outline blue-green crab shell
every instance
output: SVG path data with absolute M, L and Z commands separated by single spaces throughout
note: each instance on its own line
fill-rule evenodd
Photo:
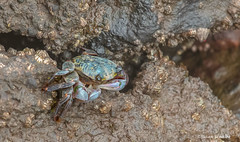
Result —
M 113 62 L 107 59 L 96 56 L 86 55 L 81 55 L 73 58 L 72 61 L 75 65 L 75 70 L 79 71 L 88 77 L 95 81 L 101 81 L 113 79 L 117 74 L 119 72 L 123 69 Z

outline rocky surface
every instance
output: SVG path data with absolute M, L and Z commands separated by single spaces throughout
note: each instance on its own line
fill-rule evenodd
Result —
M 52 106 L 56 100 L 51 93 L 42 92 L 41 88 L 47 80 L 56 70 L 56 63 L 49 59 L 48 55 L 43 51 L 33 51 L 29 49 L 25 49 L 20 56 L 13 56 L 11 52 L 6 52 L 2 50 L 0 56 L 0 70 L 1 74 L 0 83 L 1 88 L 0 91 L 1 97 L 0 106 L 0 141 L 105 141 L 172 141 L 209 140 L 214 140 L 222 138 L 234 138 L 239 137 L 240 122 L 230 111 L 222 106 L 220 101 L 213 95 L 211 90 L 208 85 L 197 78 L 190 77 L 184 67 L 178 67 L 171 61 L 166 58 L 156 61 L 147 62 L 142 67 L 142 71 L 138 75 L 134 82 L 134 88 L 125 93 L 107 91 L 103 91 L 101 97 L 92 102 L 83 104 L 76 101 L 60 122 L 53 121 L 53 110 Z
M 223 30 L 231 27 L 235 28 L 239 28 L 239 4 L 237 0 L 226 1 L 216 0 L 204 1 L 152 0 L 120 1 L 114 1 L 110 0 L 102 1 L 89 1 L 91 0 L 81 1 L 61 0 L 51 1 L 35 0 L 37 1 L 26 0 L 14 1 L 16 0 L 0 1 L 0 13 L 1 17 L 0 24 L 0 32 L 4 33 L 12 31 L 19 31 L 23 35 L 34 37 L 42 39 L 45 45 L 45 49 L 57 54 L 67 50 L 70 51 L 76 51 L 79 47 L 84 46 L 87 42 L 94 49 L 101 53 L 106 53 L 108 49 L 114 51 L 120 50 L 124 48 L 142 43 L 154 42 L 156 38 L 156 44 L 165 45 L 174 47 L 191 37 L 201 40 L 206 39 L 210 29 L 214 32 Z
M 189 0 L 137 0 L 133 1 L 101 0 L 94 1 L 88 0 L 82 1 L 60 0 L 53 1 L 45 0 L 5 0 L 0 2 L 0 33 L 6 33 L 10 32 L 25 36 L 30 40 L 37 38 L 44 43 L 45 50 L 40 50 L 42 45 L 32 45 L 31 48 L 21 40 L 20 47 L 13 45 L 4 47 L 0 45 L 0 141 L 137 141 L 182 141 L 239 140 L 239 121 L 232 112 L 225 108 L 213 94 L 209 86 L 198 78 L 190 77 L 184 66 L 177 67 L 173 62 L 164 57 L 159 49 L 165 46 L 169 50 L 183 42 L 183 47 L 192 48 L 191 43 L 196 39 L 203 42 L 209 34 L 228 29 L 239 29 L 240 5 L 237 0 L 226 1 L 216 0 L 203 1 Z M 61 122 L 57 123 L 53 121 L 54 107 L 58 100 L 56 96 L 59 92 L 47 93 L 40 90 L 52 74 L 58 70 L 56 66 L 61 66 L 61 62 L 79 53 L 80 47 L 92 48 L 102 56 L 112 59 L 126 70 L 130 77 L 130 85 L 122 92 L 103 91 L 101 97 L 92 102 L 86 103 L 75 102 Z M 15 36 L 4 39 L 10 39 L 7 43 L 16 40 Z M 55 61 L 51 59 L 46 51 L 48 51 Z

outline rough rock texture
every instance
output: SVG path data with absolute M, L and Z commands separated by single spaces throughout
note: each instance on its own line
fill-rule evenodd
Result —
M 0 141 L 99 141 L 150 141 L 165 141 L 206 140 L 210 140 L 224 138 L 232 138 L 239 137 L 239 133 L 240 123 L 230 111 L 222 106 L 219 100 L 213 95 L 209 86 L 197 78 L 189 77 L 187 72 L 184 67 L 176 67 L 174 63 L 166 58 L 156 61 L 148 62 L 143 65 L 141 74 L 140 72 L 136 79 L 134 88 L 125 93 L 107 91 L 103 91 L 101 97 L 91 103 L 82 104 L 76 100 L 61 122 L 57 123 L 53 121 L 51 107 L 55 100 L 51 98 L 51 93 L 46 93 L 41 91 L 44 81 L 56 71 L 55 63 L 49 59 L 47 54 L 41 50 L 35 53 L 27 49 L 22 52 L 21 56 L 16 56 L 10 55 L 15 52 L 7 53 L 1 49 L 0 60 L 0 71 L 1 75 L 0 82 L 1 89 L 0 90 L 1 97 L 0 106 Z
M 42 92 L 41 88 L 50 76 L 57 71 L 56 63 L 50 59 L 46 51 L 35 51 L 27 48 L 22 51 L 15 51 L 16 47 L 9 48 L 6 52 L 0 45 L 0 141 L 135 141 L 197 141 L 201 139 L 202 141 L 226 139 L 239 140 L 239 121 L 232 112 L 222 106 L 220 101 L 214 96 L 208 85 L 197 78 L 190 77 L 184 67 L 176 67 L 173 62 L 167 60 L 167 58 L 145 63 L 140 70 L 140 65 L 148 59 L 155 59 L 156 49 L 161 46 L 173 47 L 188 39 L 195 38 L 201 41 L 205 40 L 210 32 L 216 32 L 230 28 L 235 29 L 240 27 L 240 5 L 238 0 L 225 1 L 219 0 L 198 1 L 194 0 L 136 0 L 132 1 L 110 0 L 87 0 L 83 1 L 61 0 L 1 0 L 0 5 L 0 34 L 14 31 L 26 36 L 35 37 L 42 40 L 45 45 L 45 49 L 56 54 L 66 51 L 59 57 L 66 56 L 70 57 L 69 52 L 74 50 L 77 55 L 79 47 L 85 46 L 93 49 L 109 58 L 115 57 L 119 64 L 124 66 L 131 77 L 131 87 L 126 93 L 103 91 L 101 97 L 94 101 L 84 104 L 76 101 L 60 123 L 54 122 L 52 116 L 57 99 L 56 92 L 50 93 Z M 140 72 L 136 78 L 132 79 L 136 72 Z M 42 48 L 33 47 L 37 50 Z
M 46 45 L 46 49 L 55 53 L 59 53 L 66 50 L 76 50 L 78 46 L 83 46 L 92 39 L 96 37 L 90 44 L 91 48 L 98 50 L 99 54 L 107 51 L 106 47 L 111 50 L 118 50 L 141 43 L 152 42 L 157 39 L 156 44 L 171 46 L 173 47 L 190 37 L 194 37 L 200 40 L 206 39 L 210 28 L 213 32 L 230 28 L 228 27 L 239 28 L 239 2 L 236 0 L 227 1 L 217 0 L 204 1 L 190 0 L 147 0 L 125 1 L 110 0 L 102 1 L 92 1 L 88 0 L 84 1 L 58 0 L 54 1 L 45 0 L 22 0 L 18 1 L 12 0 L 5 0 L 0 2 L 0 32 L 4 33 L 12 31 L 19 31 L 23 35 L 36 37 L 43 40 Z
M 87 41 L 100 33 L 104 28 L 104 22 L 102 18 L 104 10 L 104 7 L 100 4 L 98 4 L 94 1 L 86 1 L 82 2 L 74 1 L 66 1 L 62 0 L 56 1 L 49 1 L 35 0 L 37 1 L 27 0 L 17 1 L 1 1 L 0 4 L 1 9 L 0 11 L 2 19 L 0 21 L 1 32 L 19 31 L 23 35 L 32 36 L 43 39 L 43 40 L 46 45 L 46 49 L 51 50 L 56 52 L 60 52 L 67 49 L 69 45 L 73 46 L 67 50 L 75 48 L 79 45 L 83 45 Z

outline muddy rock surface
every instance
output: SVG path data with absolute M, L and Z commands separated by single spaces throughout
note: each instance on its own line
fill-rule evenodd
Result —
M 215 139 L 215 137 L 234 138 L 239 136 L 240 123 L 232 113 L 232 112 L 222 106 L 220 101 L 213 95 L 211 90 L 208 85 L 197 78 L 190 77 L 184 67 L 176 67 L 174 63 L 166 58 L 156 61 L 148 62 L 143 65 L 142 70 L 134 81 L 134 88 L 125 93 L 107 91 L 103 91 L 101 97 L 92 102 L 88 103 L 82 103 L 75 101 L 73 105 L 59 123 L 53 121 L 53 114 L 54 108 L 51 107 L 55 100 L 52 93 L 41 92 L 41 88 L 45 82 L 53 73 L 57 71 L 56 63 L 50 59 L 45 51 L 33 51 L 29 49 L 25 50 L 14 55 L 15 52 L 1 50 L 0 59 L 0 83 L 1 87 L 0 91 L 1 97 L 0 106 L 0 141 L 105 141 L 165 141 L 174 140 L 174 141 Z

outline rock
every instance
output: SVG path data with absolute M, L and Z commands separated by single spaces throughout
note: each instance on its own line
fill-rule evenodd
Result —
M 199 79 L 188 76 L 188 72 L 182 67 L 178 67 L 171 61 L 166 58 L 154 61 L 147 62 L 142 66 L 142 70 L 134 81 L 135 85 L 133 89 L 123 93 L 102 90 L 102 95 L 95 101 L 83 104 L 75 100 L 73 105 L 60 122 L 53 121 L 53 113 L 51 107 L 54 103 L 55 99 L 51 97 L 51 93 L 42 92 L 41 88 L 50 76 L 57 71 L 55 63 L 49 59 L 48 55 L 42 51 L 37 51 L 32 55 L 18 56 L 14 56 L 3 51 L 0 53 L 7 56 L 0 56 L 1 65 L 0 70 L 0 92 L 1 96 L 0 105 L 0 116 L 3 121 L 0 122 L 0 141 L 8 140 L 9 141 L 27 140 L 32 141 L 151 141 L 182 141 L 189 140 L 196 141 L 200 139 L 205 140 L 208 138 L 215 141 L 215 137 L 224 138 L 239 136 L 240 121 L 229 110 L 223 107 L 218 99 L 213 95 L 211 90 L 208 85 Z M 29 86 L 29 77 L 36 81 L 34 84 Z M 47 58 L 50 62 L 44 62 Z

